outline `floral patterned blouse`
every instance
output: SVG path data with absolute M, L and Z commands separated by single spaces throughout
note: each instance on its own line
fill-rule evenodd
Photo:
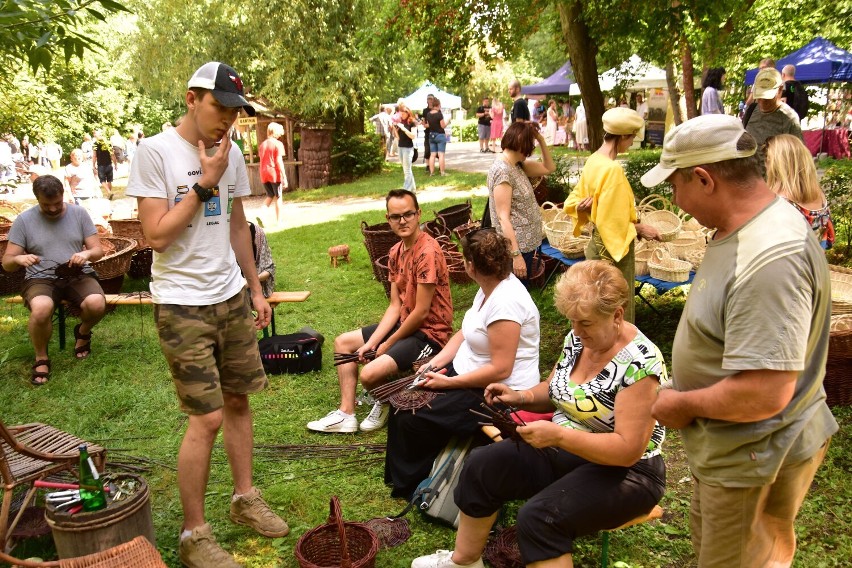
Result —
M 618 352 L 613 359 L 594 379 L 579 385 L 573 382 L 570 377 L 575 362 L 584 348 L 582 344 L 571 330 L 565 340 L 564 347 L 549 387 L 549 395 L 556 409 L 552 421 L 563 426 L 594 433 L 609 433 L 615 430 L 615 398 L 619 391 L 650 375 L 656 376 L 662 386 L 669 386 L 669 379 L 664 360 L 658 348 L 640 330 L 632 341 Z M 641 459 L 647 459 L 660 454 L 665 435 L 665 428 L 656 422 L 647 449 Z
M 525 253 L 534 251 L 541 243 L 543 238 L 541 212 L 536 201 L 533 188 L 530 180 L 520 165 L 511 166 L 498 156 L 488 171 L 487 184 L 489 192 L 489 208 L 492 224 L 502 236 L 502 231 L 499 223 L 494 195 L 494 190 L 499 184 L 508 183 L 512 189 L 510 212 L 510 221 L 515 232 L 518 245 L 521 252 Z

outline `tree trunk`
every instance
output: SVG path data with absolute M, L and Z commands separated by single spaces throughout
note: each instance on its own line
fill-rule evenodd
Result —
M 582 3 L 576 0 L 556 3 L 559 13 L 563 39 L 566 45 L 574 75 L 580 87 L 582 98 L 585 108 L 589 134 L 589 149 L 597 149 L 603 141 L 602 115 L 604 111 L 603 97 L 600 89 L 596 59 L 598 50 L 596 42 L 591 38 L 588 28 L 582 18 Z
M 694 72 L 691 48 L 687 39 L 681 35 L 681 50 L 684 90 L 685 101 L 686 105 L 687 119 L 691 119 L 698 115 L 695 95 L 694 82 Z
M 299 188 L 304 189 L 310 189 L 327 186 L 330 178 L 332 135 L 333 127 L 323 126 L 303 126 L 301 130 L 301 144 L 299 150 L 299 158 L 302 163 L 299 169 Z
M 670 61 L 665 64 L 666 79 L 669 95 L 671 105 L 673 114 L 673 118 L 675 125 L 680 125 L 683 121 L 683 119 L 680 108 L 680 92 L 678 88 L 673 64 Z

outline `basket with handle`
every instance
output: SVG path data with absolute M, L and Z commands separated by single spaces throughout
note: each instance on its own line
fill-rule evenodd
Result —
M 130 238 L 113 236 L 111 237 L 101 237 L 101 243 L 106 254 L 99 260 L 91 264 L 95 271 L 99 280 L 105 280 L 122 276 L 128 272 L 130 265 L 131 259 L 136 248 L 136 241 Z
M 567 244 L 573 238 L 574 220 L 568 216 L 562 215 L 554 218 L 549 221 L 543 223 L 545 234 L 550 245 L 557 249 Z
M 451 236 L 452 231 L 445 226 L 440 218 L 437 218 L 433 220 L 423 223 L 422 228 L 424 231 L 434 238 L 438 238 L 440 236 Z
M 648 248 L 644 248 L 635 251 L 635 276 L 646 276 L 650 274 L 649 270 L 648 263 L 651 258 L 654 249 Z
M 673 256 L 681 260 L 688 260 L 686 256 L 688 252 L 695 251 L 703 252 L 706 247 L 706 241 L 704 236 L 700 233 L 683 231 L 673 240 L 667 242 L 665 246 L 669 249 Z
M 659 231 L 661 241 L 666 242 L 674 240 L 678 235 L 681 229 L 682 221 L 678 215 L 670 211 L 663 209 L 642 213 L 640 221 L 644 224 L 651 225 Z
M 650 212 L 656 210 L 666 210 L 672 212 L 676 212 L 676 208 L 667 197 L 660 194 L 649 194 L 636 205 L 637 214 L 641 216 L 641 213 Z
M 452 232 L 456 237 L 456 238 L 460 240 L 466 235 L 474 231 L 478 230 L 481 226 L 481 221 L 470 221 L 466 223 L 458 226 L 453 229 Z
M 832 314 L 848 314 L 852 313 L 852 270 L 844 267 L 833 265 L 829 265 L 829 271 L 831 287 L 832 310 Z
M 651 277 L 660 280 L 676 283 L 684 282 L 688 281 L 692 265 L 688 262 L 673 258 L 668 250 L 663 248 L 658 248 L 653 251 L 648 263 L 649 272 Z
M 700 266 L 703 261 L 706 250 L 706 248 L 699 250 L 691 250 L 686 252 L 683 259 L 688 262 L 693 266 L 693 270 L 697 270 Z
M 451 230 L 472 220 L 472 205 L 470 199 L 464 203 L 451 206 L 434 213 L 436 218 L 441 220 L 445 226 Z
M 301 568 L 372 568 L 375 564 L 375 557 L 379 549 L 379 542 L 374 532 L 362 523 L 345 522 L 342 517 L 340 503 L 337 496 L 333 496 L 330 501 L 330 514 L 327 523 L 314 528 L 303 534 L 298 541 L 295 548 L 295 556 Z
M 546 234 L 546 223 L 553 220 L 564 217 L 567 217 L 562 209 L 556 204 L 550 201 L 546 201 L 540 206 L 543 228 Z
M 591 239 L 585 236 L 575 237 L 573 235 L 569 238 L 563 238 L 559 246 L 556 247 L 563 256 L 569 259 L 575 259 L 585 257 L 585 249 Z

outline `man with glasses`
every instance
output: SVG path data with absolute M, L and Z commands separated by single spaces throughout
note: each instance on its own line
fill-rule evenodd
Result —
M 387 219 L 393 231 L 402 241 L 394 245 L 389 254 L 390 303 L 379 323 L 342 334 L 335 339 L 334 349 L 336 353 L 357 353 L 360 363 L 366 363 L 360 370 L 360 379 L 366 389 L 370 390 L 384 383 L 398 372 L 410 369 L 414 361 L 437 354 L 446 343 L 452 332 L 453 310 L 449 284 L 449 274 L 442 250 L 435 239 L 420 229 L 421 212 L 415 194 L 409 190 L 395 189 L 386 196 Z M 357 362 L 337 365 L 341 396 L 340 406 L 321 419 L 307 423 L 307 429 L 319 432 L 338 433 L 353 433 L 360 428 L 355 416 L 356 390 L 359 377 Z M 389 414 L 389 405 L 376 402 L 368 416 L 360 425 L 361 431 L 373 431 L 385 425 Z M 367 362 L 373 350 L 376 358 Z

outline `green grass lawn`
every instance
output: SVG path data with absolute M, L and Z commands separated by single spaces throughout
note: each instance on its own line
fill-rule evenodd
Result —
M 144 456 L 153 462 L 145 476 L 152 488 L 153 514 L 158 547 L 169 566 L 178 566 L 176 547 L 181 515 L 173 466 L 185 426 L 156 337 L 150 307 L 121 307 L 107 316 L 94 332 L 92 358 L 76 362 L 70 349 L 59 351 L 55 333 L 51 344 L 52 378 L 48 385 L 37 389 L 29 385 L 28 375 L 33 356 L 26 329 L 27 313 L 21 306 L 0 305 L 0 406 L 6 423 L 45 422 L 112 448 L 111 459 L 121 462 L 124 455 Z M 322 416 L 338 403 L 338 388 L 332 357 L 334 335 L 378 320 L 387 303 L 382 287 L 373 277 L 359 227 L 362 220 L 372 224 L 384 220 L 381 211 L 353 215 L 339 221 L 273 233 L 269 238 L 277 266 L 277 289 L 312 291 L 307 302 L 281 305 L 277 310 L 278 332 L 286 334 L 308 324 L 326 335 L 323 370 L 312 374 L 271 376 L 269 389 L 252 397 L 257 445 L 385 443 L 385 431 L 345 435 L 323 435 L 307 432 L 304 423 Z M 265 539 L 227 520 L 230 475 L 220 441 L 215 448 L 206 505 L 208 518 L 219 541 L 249 567 L 296 566 L 293 550 L 299 535 L 326 520 L 329 496 L 339 495 L 347 520 L 363 520 L 400 512 L 405 502 L 391 498 L 382 481 L 383 462 L 367 456 L 335 460 L 285 459 L 271 450 L 256 450 L 256 482 L 270 503 L 290 522 L 291 535 L 280 539 Z M 800 547 L 796 567 L 847 566 L 852 554 L 850 457 L 852 445 L 846 428 L 852 420 L 849 409 L 835 409 L 843 427 L 835 439 L 796 525 Z M 694 566 L 687 519 L 691 483 L 677 432 L 670 433 L 665 446 L 668 466 L 668 491 L 661 504 L 666 512 L 662 521 L 614 533 L 610 558 L 632 568 Z M 407 567 L 414 556 L 453 546 L 454 531 L 424 521 L 415 511 L 409 515 L 413 536 L 404 546 L 378 553 L 376 567 Z M 648 295 L 659 314 L 638 303 L 637 324 L 668 354 L 685 295 L 676 290 L 661 297 Z M 551 289 L 533 292 L 542 316 L 542 374 L 554 363 L 568 324 L 553 308 Z M 387 173 L 360 183 L 314 191 L 323 200 L 335 195 L 383 195 L 402 175 L 391 167 Z M 579 540 L 574 565 L 584 567 L 597 566 L 601 538 L 590 537 Z M 457 327 L 475 295 L 475 285 L 452 285 Z M 326 249 L 341 242 L 351 245 L 351 263 L 330 269 Z M 56 557 L 48 538 L 28 542 L 17 552 L 49 558 Z M 145 289 L 146 281 L 125 281 L 125 290 Z M 462 200 L 458 198 L 430 205 L 435 211 Z M 464 186 L 466 174 L 454 174 L 440 183 L 455 179 Z M 476 198 L 473 211 L 482 211 L 483 198 Z

